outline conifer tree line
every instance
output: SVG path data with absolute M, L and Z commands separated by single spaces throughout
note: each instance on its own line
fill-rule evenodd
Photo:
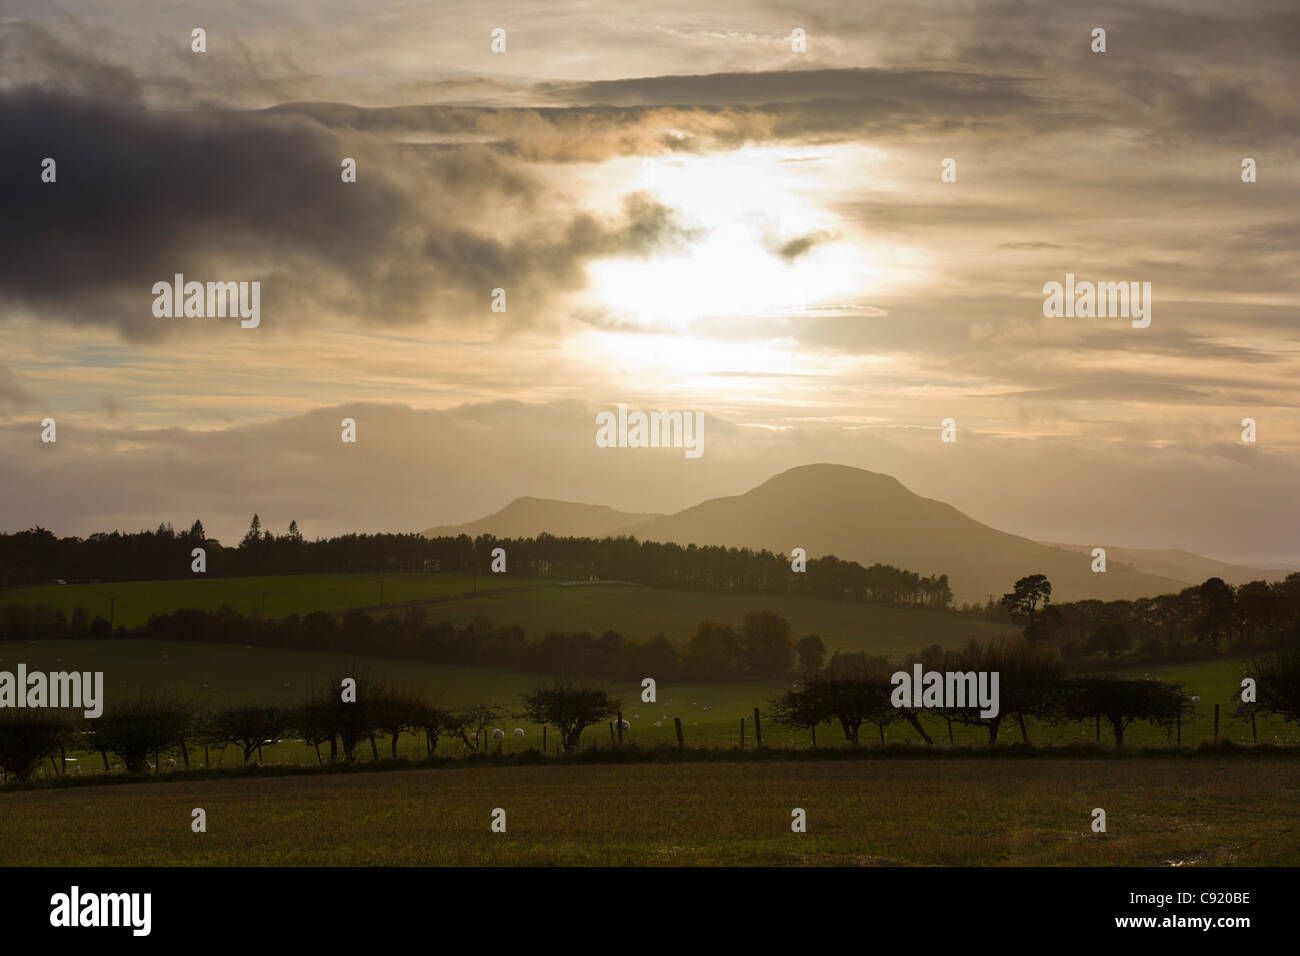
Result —
M 639 541 L 629 536 L 596 539 L 542 535 L 535 538 L 497 538 L 490 535 L 429 538 L 420 534 L 354 534 L 308 541 L 292 522 L 285 534 L 275 535 L 255 515 L 238 547 L 228 548 L 208 536 L 198 519 L 187 532 L 176 532 L 168 523 L 151 532 L 93 534 L 87 538 L 58 538 L 42 527 L 0 537 L 0 586 L 13 587 L 64 581 L 166 580 L 192 577 L 190 552 L 197 546 L 206 550 L 207 575 L 214 577 L 296 574 L 424 572 L 489 573 L 493 549 L 504 548 L 510 576 L 564 580 L 617 580 L 661 588 L 742 593 L 806 595 L 892 606 L 948 608 L 953 598 L 946 575 L 926 576 L 880 563 L 870 567 L 828 556 L 808 560 L 806 572 L 793 573 L 789 556 L 771 551 Z

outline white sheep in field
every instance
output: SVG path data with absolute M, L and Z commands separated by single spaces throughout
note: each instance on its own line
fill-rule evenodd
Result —
M 625 719 L 619 721 L 619 729 L 624 730 L 630 729 L 630 722 Z
M 503 729 L 497 728 L 492 731 L 492 739 L 496 741 L 500 741 L 504 739 L 505 733 Z
M 472 732 L 469 737 L 472 743 L 477 743 L 478 739 L 478 732 Z
M 164 762 L 164 766 L 168 768 L 174 768 L 178 765 L 174 758 L 169 758 Z
M 706 712 L 707 712 L 711 711 L 712 707 L 707 705 L 702 709 Z
M 662 720 L 653 723 L 653 726 L 658 728 L 663 726 L 663 724 Z
M 1199 696 L 1192 696 L 1191 699 L 1191 704 L 1195 705 L 1199 704 L 1200 700 Z
M 516 727 L 513 731 L 513 735 L 516 737 L 525 737 L 525 731 L 521 728 Z

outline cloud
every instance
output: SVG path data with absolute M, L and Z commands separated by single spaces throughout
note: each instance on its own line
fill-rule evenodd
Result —
M 810 251 L 818 245 L 832 240 L 835 235 L 826 231 L 820 230 L 792 238 L 774 246 L 771 250 L 776 255 L 787 262 L 793 262 Z
M 548 293 L 580 285 L 582 263 L 596 256 L 643 255 L 690 240 L 669 209 L 643 196 L 628 196 L 619 220 L 541 206 L 539 181 L 524 169 L 483 146 L 446 151 L 401 151 L 375 138 L 347 137 L 296 116 L 237 112 L 199 113 L 155 112 L 136 106 L 23 88 L 0 96 L 0 127 L 9 131 L 8 147 L 0 157 L 0 178 L 15 185 L 0 201 L 0 241 L 9 252 L 0 262 L 0 302 L 19 312 L 76 324 L 109 324 L 134 340 L 162 337 L 182 320 L 159 320 L 152 315 L 152 285 L 180 273 L 193 280 L 262 281 L 262 313 L 268 326 L 299 323 L 321 310 L 369 323 L 402 323 L 482 311 L 490 289 L 502 286 L 529 298 L 537 315 Z M 357 158 L 358 183 L 342 184 L 339 164 L 344 156 Z M 56 159 L 57 182 L 42 183 L 39 176 L 43 156 Z
M 5 366 L 0 366 L 0 407 L 8 413 L 18 413 L 32 408 L 36 401 L 36 397 L 22 385 L 13 371 Z
M 18 21 L 0 21 L 0 93 L 20 87 L 125 102 L 138 102 L 141 98 L 141 88 L 131 71 L 127 68 L 97 61 L 92 55 L 77 49 L 38 24 Z

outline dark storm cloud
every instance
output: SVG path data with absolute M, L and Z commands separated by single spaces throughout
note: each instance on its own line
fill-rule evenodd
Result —
M 137 105 L 46 90 L 18 89 L 0 95 L 0 126 L 10 137 L 0 157 L 0 179 L 11 184 L 0 201 L 0 303 L 42 317 L 88 324 L 111 324 L 132 338 L 160 336 L 177 321 L 152 316 L 152 285 L 179 273 L 197 281 L 263 281 L 262 314 L 295 320 L 314 308 L 346 310 L 368 322 L 426 318 L 430 301 L 454 304 L 499 285 L 543 293 L 552 286 L 576 283 L 581 262 L 594 255 L 643 255 L 684 238 L 669 210 L 641 196 L 628 199 L 625 220 L 608 223 L 586 214 L 547 222 L 528 238 L 505 241 L 490 234 L 495 217 L 512 205 L 527 206 L 539 187 L 531 176 L 480 146 L 450 152 L 406 151 L 400 161 L 382 141 L 336 134 L 300 117 L 240 112 L 152 112 Z M 340 182 L 340 161 L 346 155 L 357 159 L 360 171 L 356 184 Z M 57 162 L 57 183 L 40 182 L 43 158 Z

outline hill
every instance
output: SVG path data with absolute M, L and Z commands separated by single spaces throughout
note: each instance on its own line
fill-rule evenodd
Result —
M 556 536 L 600 538 L 616 534 L 629 527 L 661 516 L 654 514 L 644 514 L 623 512 L 604 506 L 583 504 L 524 496 L 516 499 L 500 510 L 483 518 L 465 524 L 441 526 L 426 530 L 424 534 L 430 537 L 490 534 L 497 537 L 536 537 L 545 531 Z
M 893 477 L 847 466 L 819 464 L 790 469 L 742 495 L 713 499 L 678 513 L 648 520 L 627 529 L 645 540 L 766 548 L 786 552 L 801 546 L 812 556 L 831 554 L 867 565 L 881 562 L 926 575 L 947 574 L 957 602 L 978 601 L 1007 592 L 1017 578 L 1033 573 L 1045 573 L 1054 586 L 1053 600 L 1134 598 L 1180 590 L 1191 583 L 1141 572 L 1132 566 L 1110 558 L 1106 574 L 1091 572 L 1089 555 L 1049 546 L 986 526 L 947 504 L 915 495 Z

